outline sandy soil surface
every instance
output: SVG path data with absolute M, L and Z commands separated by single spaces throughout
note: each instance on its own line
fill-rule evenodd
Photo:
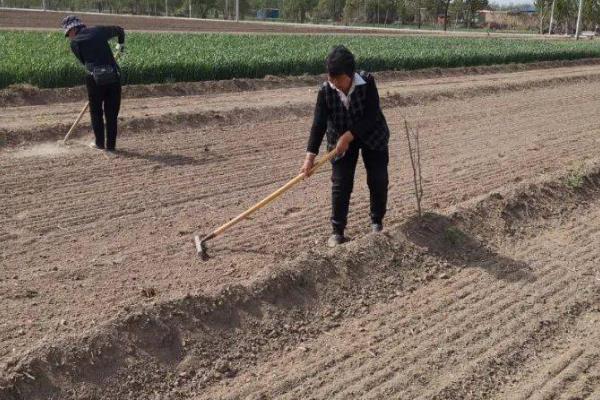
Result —
M 141 127 L 163 130 L 165 126 L 182 129 L 204 125 L 225 124 L 235 122 L 259 122 L 265 120 L 268 114 L 272 119 L 284 119 L 289 115 L 300 116 L 307 115 L 313 110 L 318 84 L 309 86 L 285 87 L 278 89 L 260 89 L 239 91 L 231 93 L 227 90 L 211 94 L 181 96 L 137 97 L 125 98 L 120 116 L 125 131 L 139 132 Z M 471 97 L 479 94 L 549 86 L 568 81 L 577 82 L 596 81 L 600 76 L 600 66 L 592 64 L 572 67 L 561 67 L 548 70 L 530 70 L 508 73 L 497 73 L 477 75 L 444 76 L 437 78 L 427 78 L 404 80 L 382 79 L 379 84 L 383 104 L 388 107 L 421 103 L 445 97 Z M 0 135 L 4 135 L 4 141 L 15 144 L 30 140 L 57 139 L 65 135 L 82 106 L 79 102 L 58 102 L 50 104 L 14 107 L 6 107 L 0 115 Z M 88 133 L 92 127 L 86 117 L 79 126 L 78 133 Z
M 495 260 L 481 260 L 451 276 L 446 274 L 409 294 L 370 307 L 369 311 L 359 316 L 341 319 L 339 326 L 295 348 L 204 391 L 196 399 L 427 399 L 579 399 L 596 398 L 600 390 L 600 352 L 597 343 L 600 338 L 600 255 L 595 241 L 600 235 L 600 202 L 596 200 L 590 207 L 569 216 L 566 221 L 553 220 L 550 226 L 530 234 L 525 240 L 511 241 L 500 246 Z M 492 265 L 516 259 L 521 265 L 520 274 L 491 274 Z
M 150 31 L 181 32 L 245 33 L 324 34 L 355 34 L 400 35 L 442 35 L 480 37 L 510 37 L 532 39 L 565 39 L 557 35 L 550 37 L 546 35 L 475 31 L 470 32 L 456 31 L 445 32 L 441 31 L 406 29 L 374 28 L 304 24 L 245 21 L 238 22 L 232 21 L 156 17 L 100 14 L 96 13 L 77 13 L 82 15 L 87 23 L 91 25 L 109 24 L 122 26 L 129 30 Z M 19 10 L 2 8 L 0 12 L 0 29 L 35 29 L 40 30 L 57 29 L 63 17 L 72 13 L 66 12 L 30 10 Z
M 286 182 L 299 171 L 309 127 L 314 90 L 305 88 L 179 98 L 161 97 L 124 102 L 124 121 L 136 115 L 169 113 L 241 113 L 246 108 L 267 109 L 286 103 L 290 113 L 253 113 L 241 124 L 180 125 L 176 130 L 164 123 L 159 130 L 133 129 L 119 139 L 119 152 L 115 158 L 82 146 L 61 147 L 52 142 L 0 149 L 0 245 L 0 374 L 40 349 L 92 331 L 118 315 L 191 296 L 217 294 L 226 284 L 249 284 L 281 263 L 326 246 L 330 187 L 327 168 L 269 207 L 210 244 L 213 259 L 204 263 L 195 257 L 192 234 L 209 232 Z M 372 301 L 363 312 L 347 316 L 323 336 L 318 332 L 305 339 L 311 344 L 287 343 L 279 353 L 256 351 L 255 367 L 227 375 L 228 367 L 217 367 L 218 374 L 182 388 L 183 397 L 281 398 L 386 398 L 514 398 L 547 392 L 550 399 L 598 388 L 598 354 L 592 346 L 598 331 L 595 292 L 583 288 L 596 287 L 594 238 L 600 208 L 596 203 L 567 220 L 559 219 L 519 241 L 497 244 L 498 255 L 526 263 L 532 269 L 527 279 L 506 280 L 471 267 L 432 281 L 425 270 L 421 282 L 401 289 L 400 301 Z M 569 69 L 388 83 L 380 89 L 392 132 L 388 226 L 397 226 L 413 215 L 412 176 L 402 129 L 404 117 L 421 132 L 426 209 L 438 211 L 506 185 L 570 167 L 576 170 L 584 160 L 597 157 L 600 77 L 596 66 Z M 2 122 L 18 129 L 17 114 L 26 130 L 44 129 L 77 112 L 75 104 L 3 108 Z M 358 240 L 368 232 L 368 197 L 363 169 L 359 168 L 347 234 Z M 161 368 L 144 385 L 169 399 L 172 387 L 152 386 L 151 382 L 172 382 L 188 375 L 166 379 Z M 122 391 L 106 392 L 103 398 L 138 398 L 139 390 L 128 397 Z M 63 398 L 101 398 L 73 391 Z M 370 297 L 356 289 L 358 308 Z M 400 101 L 398 96 L 411 96 L 420 101 Z M 447 92 L 462 93 L 450 99 Z

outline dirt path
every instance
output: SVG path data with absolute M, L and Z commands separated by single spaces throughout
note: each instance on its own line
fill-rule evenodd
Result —
M 134 306 L 180 298 L 189 293 L 215 293 L 223 284 L 247 282 L 272 265 L 312 248 L 322 248 L 328 232 L 329 196 L 328 170 L 320 173 L 266 210 L 211 244 L 212 261 L 204 263 L 195 258 L 192 236 L 196 232 L 207 232 L 260 199 L 298 172 L 311 119 L 303 117 L 268 119 L 237 125 L 124 135 L 120 141 L 121 153 L 114 159 L 80 146 L 62 149 L 47 144 L 0 152 L 0 245 L 0 372 L 4 363 L 12 363 L 34 347 L 83 332 Z M 404 221 L 413 211 L 410 169 L 401 129 L 404 116 L 421 131 L 427 209 L 447 207 L 502 186 L 572 165 L 576 168 L 582 160 L 597 156 L 599 129 L 597 120 L 600 81 L 591 78 L 583 82 L 553 82 L 550 86 L 522 91 L 502 91 L 486 96 L 442 100 L 414 106 L 386 108 L 385 112 L 393 132 L 391 143 L 389 225 Z M 280 393 L 295 397 L 291 390 L 344 393 L 359 391 L 375 396 L 397 386 L 409 393 L 449 398 L 443 393 L 459 393 L 453 398 L 467 398 L 462 391 L 481 383 L 467 380 L 493 360 L 509 360 L 521 341 L 538 328 L 538 321 L 508 318 L 526 303 L 532 312 L 542 311 L 536 299 L 549 301 L 549 325 L 557 335 L 542 338 L 549 347 L 547 369 L 559 362 L 559 346 L 572 335 L 587 333 L 586 319 L 568 336 L 561 318 L 566 318 L 578 294 L 562 271 L 560 249 L 525 243 L 502 250 L 533 265 L 538 277 L 533 283 L 489 282 L 497 287 L 495 308 L 476 308 L 491 301 L 484 283 L 491 279 L 471 270 L 439 287 L 428 288 L 410 304 L 382 305 L 379 312 L 386 316 L 395 306 L 414 311 L 391 316 L 381 341 L 373 341 L 372 352 L 393 358 L 397 350 L 404 354 L 398 363 L 425 352 L 428 362 L 413 365 L 407 376 L 394 371 L 402 365 L 387 362 L 382 373 L 370 351 L 358 353 L 345 365 L 367 373 L 361 375 L 369 382 L 357 389 L 353 374 L 343 375 L 350 383 L 342 385 L 329 379 L 324 366 L 316 379 L 323 379 L 322 391 L 314 382 L 281 389 Z M 523 331 L 523 335 L 506 339 L 505 332 L 485 331 L 485 324 L 457 342 L 440 348 L 456 353 L 431 352 L 443 326 L 433 325 L 440 317 L 460 325 L 463 318 L 474 318 L 471 311 L 460 309 L 470 298 L 481 322 L 486 317 Z M 363 171 L 360 166 L 351 211 L 349 235 L 356 238 L 368 232 L 368 199 Z M 386 354 L 392 327 L 404 326 L 403 317 L 418 318 L 432 333 L 415 340 L 416 349 L 393 348 Z M 428 392 L 418 392 L 427 378 L 418 378 L 429 363 L 447 375 L 451 369 L 438 358 L 457 360 L 461 344 L 473 343 L 471 364 L 454 364 L 452 376 L 427 386 Z M 457 314 L 427 312 L 436 303 L 450 299 L 464 287 L 474 285 L 456 305 Z M 579 360 L 568 369 L 588 362 L 593 372 L 597 355 L 582 345 L 582 352 L 570 347 L 563 361 Z M 352 348 L 352 332 L 340 332 L 335 344 L 342 353 Z M 497 379 L 528 372 L 542 384 L 542 375 L 506 366 Z M 368 333 L 383 320 L 348 321 L 348 325 L 364 323 Z M 583 265 L 596 257 L 591 246 L 581 250 Z M 573 245 L 561 228 L 548 236 L 561 235 L 565 246 Z M 161 99 L 156 102 L 171 101 L 178 107 L 186 107 L 184 99 Z M 280 101 L 290 93 L 274 91 L 272 102 Z M 446 82 L 452 87 L 470 87 L 465 80 Z M 427 82 L 412 82 L 414 90 L 428 90 Z M 527 351 L 536 352 L 537 341 L 523 343 Z M 594 235 L 594 231 L 576 231 L 574 238 Z M 301 380 L 310 363 L 294 371 Z M 291 354 L 290 362 L 314 356 Z M 485 342 L 500 344 L 486 353 Z M 408 387 L 402 383 L 411 375 L 416 379 Z M 441 336 L 452 339 L 452 326 Z M 410 89 L 402 82 L 392 90 Z M 514 386 L 520 394 L 532 388 Z M 219 104 L 221 95 L 206 98 Z M 399 344 L 409 334 L 400 331 Z M 440 297 L 426 295 L 440 289 Z M 306 100 L 315 94 L 304 89 Z M 517 289 L 526 284 L 526 291 L 520 294 Z M 263 96 L 246 99 L 257 103 Z M 429 85 L 445 84 L 434 79 Z M 517 73 L 512 79 L 527 79 Z M 478 328 L 476 318 L 469 327 Z M 502 86 L 511 78 L 499 79 Z M 322 338 L 324 346 L 334 344 Z M 580 73 L 596 75 L 595 70 Z
M 376 27 L 371 28 L 339 25 L 338 26 L 309 24 L 252 21 L 241 21 L 241 22 L 205 19 L 170 18 L 160 17 L 102 14 L 94 13 L 76 13 L 83 16 L 86 23 L 93 25 L 104 24 L 120 25 L 129 30 L 171 32 L 253 33 L 314 34 L 350 34 L 393 35 L 427 35 L 450 36 L 483 37 L 506 37 L 530 39 L 565 39 L 559 35 L 548 36 L 544 35 L 503 32 L 471 31 L 454 31 L 403 29 Z M 14 9 L 0 8 L 0 29 L 16 29 L 57 30 L 61 19 L 72 13 L 66 12 Z
M 204 117 L 203 124 L 213 124 L 225 119 L 241 119 L 247 121 L 264 121 L 267 114 L 280 120 L 286 115 L 308 115 L 314 105 L 317 86 L 301 87 L 189 96 L 168 96 L 124 99 L 120 119 L 124 121 L 134 121 L 134 131 L 141 124 L 147 124 L 155 120 L 161 131 L 167 123 L 183 128 L 193 128 L 200 124 L 195 118 Z M 489 74 L 477 76 L 466 75 L 403 81 L 385 80 L 379 83 L 382 101 L 386 105 L 418 103 L 441 97 L 469 97 L 484 93 L 549 86 L 568 81 L 594 81 L 600 79 L 600 65 L 585 65 L 583 66 L 557 68 L 549 70 L 533 70 L 518 72 Z M 8 142 L 16 143 L 34 136 L 38 140 L 62 137 L 82 107 L 81 103 L 68 102 L 49 105 L 6 107 L 0 115 L 0 133 L 5 132 Z M 90 130 L 89 120 L 85 118 L 78 131 L 83 132 Z

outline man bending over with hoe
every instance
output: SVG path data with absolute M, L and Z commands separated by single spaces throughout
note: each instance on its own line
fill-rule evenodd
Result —
M 309 138 L 306 157 L 301 171 L 308 175 L 311 170 L 323 138 L 326 133 L 328 150 L 336 149 L 337 156 L 332 162 L 332 210 L 331 223 L 334 231 L 328 241 L 329 247 L 334 247 L 345 242 L 344 230 L 346 226 L 351 194 L 353 187 L 355 171 L 360 151 L 367 173 L 367 182 L 370 193 L 370 213 L 373 232 L 380 232 L 383 228 L 383 219 L 386 211 L 388 184 L 388 152 L 389 130 L 380 106 L 378 93 L 373 75 L 363 72 L 357 73 L 353 54 L 343 46 L 337 46 L 332 49 L 326 60 L 328 79 L 321 87 L 318 94 L 313 123 Z
M 124 52 L 125 31 L 119 26 L 97 26 L 88 28 L 75 16 L 68 16 L 62 20 L 62 27 L 66 36 L 70 39 L 72 52 L 85 67 L 87 74 L 85 80 L 88 94 L 91 119 L 96 141 L 89 146 L 98 149 L 105 149 L 111 152 L 115 151 L 117 134 L 117 120 L 120 108 L 121 94 L 120 71 L 107 40 L 118 36 L 117 51 Z M 105 139 L 105 126 L 104 117 L 106 121 L 106 142 Z

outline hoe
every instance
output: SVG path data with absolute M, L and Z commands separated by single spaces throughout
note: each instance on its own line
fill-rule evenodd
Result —
M 306 174 L 302 173 L 289 181 L 283 186 L 247 210 L 225 224 L 221 226 L 211 233 L 202 239 L 196 235 L 194 238 L 197 254 L 204 260 L 209 260 L 206 243 L 220 235 L 229 228 L 246 218 L 258 210 L 266 206 L 305 178 Z M 336 152 L 334 148 L 318 161 L 314 165 L 309 175 L 313 173 L 324 164 L 335 156 Z

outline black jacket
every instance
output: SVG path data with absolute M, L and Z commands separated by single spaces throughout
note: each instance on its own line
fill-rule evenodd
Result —
M 123 44 L 125 39 L 125 34 L 123 28 L 116 26 L 97 26 L 93 27 L 83 27 L 71 42 L 71 49 L 80 62 L 85 66 L 87 70 L 91 72 L 94 67 L 106 65 L 111 65 L 118 68 L 112 52 L 108 42 L 112 38 L 118 36 L 118 43 Z
M 348 130 L 368 148 L 374 150 L 381 151 L 387 149 L 389 137 L 389 128 L 380 107 L 379 97 L 374 77 L 370 74 L 361 71 L 360 75 L 366 83 L 355 87 L 354 91 L 350 97 L 350 104 L 349 109 L 345 108 L 336 90 L 330 87 L 327 82 L 323 83 L 318 94 L 313 123 L 307 148 L 308 152 L 317 154 L 322 140 L 326 132 L 328 149 L 334 148 L 341 134 Z

